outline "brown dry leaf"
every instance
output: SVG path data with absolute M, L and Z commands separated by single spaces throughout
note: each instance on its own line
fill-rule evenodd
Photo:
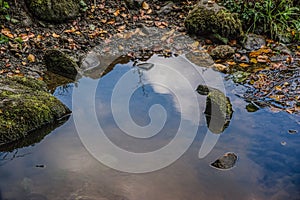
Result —
M 229 65 L 235 65 L 237 64 L 233 61 L 227 61 L 226 63 Z
M 120 32 L 123 32 L 125 30 L 126 26 L 127 25 L 121 25 L 123 26 L 119 26 L 117 30 Z
M 29 54 L 27 58 L 29 62 L 35 62 L 35 60 L 36 60 L 34 55 L 33 54 Z
M 197 48 L 198 47 L 200 43 L 197 41 L 196 41 L 190 46 L 193 48 Z
M 250 62 L 256 64 L 257 63 L 257 59 L 253 58 L 252 59 L 251 57 Z
M 21 61 L 21 63 L 24 67 L 27 63 L 23 61 L 22 63 Z
M 76 30 L 73 26 L 72 28 L 64 31 L 66 33 L 72 33 L 76 31 Z
M 225 65 L 221 64 L 219 64 L 215 63 L 213 66 L 213 68 L 217 70 L 217 71 L 224 72 L 226 71 L 227 67 Z
M 268 56 L 264 55 L 261 55 L 257 56 L 257 61 L 263 63 L 269 62 L 268 61 Z
M 148 10 L 150 8 L 149 4 L 144 1 L 142 4 L 142 8 L 145 10 Z
M 240 63 L 239 66 L 245 68 L 251 66 L 251 65 L 244 63 Z
M 54 34 L 53 32 L 52 37 L 57 38 L 59 38 L 61 36 L 55 33 Z
M 250 57 L 256 57 L 260 55 L 265 54 L 272 53 L 272 50 L 270 48 L 264 47 L 256 51 L 254 51 L 249 54 Z
M 18 35 L 20 36 L 19 37 L 25 42 L 29 40 L 29 38 L 27 34 L 23 33 Z
M 120 10 L 118 8 L 113 14 L 115 15 L 113 16 L 118 16 L 120 14 Z
M 14 38 L 14 36 L 10 31 L 8 28 L 3 28 L 1 31 L 2 34 L 10 38 Z

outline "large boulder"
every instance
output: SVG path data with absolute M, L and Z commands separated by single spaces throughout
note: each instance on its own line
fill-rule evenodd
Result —
M 187 31 L 193 34 L 198 35 L 217 35 L 214 37 L 218 37 L 230 39 L 237 38 L 243 34 L 241 21 L 238 18 L 238 14 L 230 13 L 228 10 L 214 2 L 205 0 L 200 0 L 194 8 L 188 15 L 185 20 L 185 24 Z
M 46 124 L 50 124 L 55 122 L 70 112 L 70 110 L 56 98 L 47 92 L 45 83 L 37 79 L 21 77 L 15 77 L 11 78 L 0 78 L 0 145 L 6 144 L 18 140 L 27 136 L 30 132 L 39 128 Z
M 76 18 L 79 15 L 80 11 L 80 6 L 84 4 L 84 0 L 26 0 L 27 5 L 32 14 L 38 18 L 38 19 L 51 22 L 64 22 L 64 21 Z

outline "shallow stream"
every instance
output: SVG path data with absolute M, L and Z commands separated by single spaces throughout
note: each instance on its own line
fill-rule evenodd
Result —
M 267 109 L 260 109 L 255 112 L 246 112 L 248 103 L 234 94 L 244 89 L 225 79 L 221 74 L 210 69 L 195 66 L 187 61 L 184 56 L 165 58 L 154 55 L 145 64 L 139 63 L 116 64 L 113 69 L 100 78 L 81 77 L 77 82 L 58 87 L 53 94 L 72 109 L 73 113 L 66 123 L 60 126 L 47 135 L 43 140 L 30 146 L 14 149 L 2 149 L 0 156 L 0 199 L 40 199 L 58 200 L 65 199 L 91 200 L 95 199 L 112 200 L 157 200 L 210 199 L 214 200 L 227 199 L 233 200 L 256 199 L 300 199 L 300 137 L 300 117 L 283 112 L 274 113 Z M 201 84 L 205 84 L 224 92 L 231 102 L 233 113 L 229 124 L 219 133 L 213 133 L 204 113 L 206 105 L 206 96 L 196 93 L 196 87 Z M 234 167 L 227 170 L 220 170 L 209 165 L 227 152 L 234 152 L 238 157 Z M 145 155 L 143 160 L 117 153 L 108 145 L 114 145 L 129 152 Z M 147 152 L 154 152 L 167 146 L 166 151 L 147 157 Z M 113 143 L 104 143 L 107 138 Z M 94 125 L 95 120 L 102 129 Z M 104 132 L 105 136 L 97 137 Z

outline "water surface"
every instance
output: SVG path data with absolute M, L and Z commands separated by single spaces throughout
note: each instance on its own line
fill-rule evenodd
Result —
M 235 87 L 231 81 L 224 81 L 226 89 L 226 94 L 230 99 L 234 112 L 229 127 L 224 130 L 210 153 L 202 159 L 198 159 L 198 153 L 208 129 L 203 113 L 198 124 L 195 140 L 187 151 L 177 160 L 172 164 L 160 170 L 143 174 L 135 174 L 116 171 L 102 164 L 90 154 L 82 143 L 75 128 L 73 115 L 64 125 L 57 128 L 49 134 L 40 142 L 30 146 L 16 149 L 9 152 L 3 150 L 0 155 L 0 199 L 76 199 L 139 200 L 176 199 L 180 200 L 203 199 L 228 199 L 232 200 L 251 199 L 300 199 L 300 133 L 289 134 L 288 130 L 299 130 L 299 117 L 282 112 L 273 113 L 266 109 L 261 109 L 250 114 L 245 108 L 248 103 L 234 95 L 240 87 Z M 98 121 L 109 138 L 113 143 L 126 150 L 139 153 L 153 151 L 162 147 L 169 143 L 176 133 L 181 118 L 192 123 L 196 108 L 203 112 L 205 107 L 205 96 L 197 95 L 200 105 L 193 104 L 187 95 L 183 100 L 187 106 L 183 109 L 179 109 L 179 101 L 174 93 L 162 85 L 151 84 L 148 80 L 156 81 L 164 78 L 174 85 L 184 95 L 185 90 L 180 90 L 180 82 L 167 74 L 163 76 L 152 74 L 135 66 L 131 62 L 127 64 L 118 64 L 108 73 L 100 79 L 82 78 L 77 83 L 57 88 L 54 94 L 68 106 L 72 108 L 72 91 L 81 84 L 90 81 L 97 81 L 97 87 L 95 95 L 95 105 Z M 161 104 L 166 111 L 167 121 L 157 135 L 146 139 L 140 139 L 129 136 L 119 129 L 112 115 L 111 104 L 112 91 L 118 80 L 128 71 L 131 75 L 135 90 L 130 100 L 129 107 L 131 118 L 137 125 L 144 126 L 150 123 L 149 110 L 153 104 Z M 236 166 L 229 170 L 224 171 L 213 168 L 209 165 L 226 152 L 234 152 L 239 156 Z M 203 83 L 203 79 L 194 74 L 182 70 L 183 75 L 188 78 L 195 89 L 198 84 Z M 170 65 L 177 69 L 176 63 L 171 59 L 163 61 L 154 56 L 149 62 L 159 61 L 166 65 Z M 155 66 L 148 71 L 157 70 Z M 83 104 L 86 96 L 82 96 Z M 208 73 L 205 68 L 202 73 Z M 75 100 L 81 103 L 81 98 Z M 89 130 L 87 125 L 87 135 Z

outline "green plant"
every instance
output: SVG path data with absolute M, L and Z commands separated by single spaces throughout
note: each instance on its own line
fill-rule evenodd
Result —
M 218 2 L 224 6 L 232 12 L 238 13 L 240 18 L 243 23 L 243 28 L 248 32 L 252 32 L 260 34 L 265 34 L 269 35 L 272 39 L 278 39 L 284 42 L 289 42 L 292 40 L 300 40 L 300 23 L 299 19 L 300 15 L 300 8 L 296 5 L 296 1 L 288 0 L 250 0 L 246 1 L 238 0 L 222 0 Z
M 8 11 L 10 7 L 8 3 L 9 2 L 3 1 L 5 0 L 0 0 L 0 16 L 3 16 L 5 19 L 10 20 L 10 16 L 8 12 Z

